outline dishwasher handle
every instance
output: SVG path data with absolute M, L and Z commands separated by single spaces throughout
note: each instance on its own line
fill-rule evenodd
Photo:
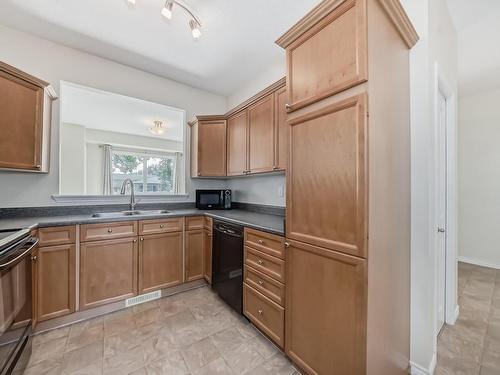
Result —
M 215 225 L 214 230 L 220 233 L 234 237 L 241 238 L 243 237 L 243 233 L 240 231 L 236 231 L 232 229 L 224 227 L 225 226 L 216 226 Z

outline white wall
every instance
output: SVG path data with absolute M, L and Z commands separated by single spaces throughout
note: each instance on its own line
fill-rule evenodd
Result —
M 166 79 L 67 47 L 0 25 L 0 60 L 16 67 L 51 83 L 59 94 L 61 80 L 75 83 L 179 108 L 186 110 L 188 120 L 193 118 L 195 114 L 215 114 L 224 113 L 227 108 L 227 99 L 217 95 Z M 59 194 L 59 122 L 60 100 L 54 102 L 52 120 L 53 126 L 51 140 L 51 165 L 49 174 L 38 174 L 11 172 L 0 172 L 0 207 L 37 206 L 52 205 L 56 203 L 51 199 L 51 194 Z M 188 199 L 192 201 L 194 188 L 202 186 L 210 188 L 226 187 L 225 181 L 195 180 L 187 179 L 187 191 L 190 195 Z M 189 155 L 189 147 L 185 153 Z
M 434 117 L 436 107 L 433 101 L 434 93 L 434 65 L 437 61 L 441 71 L 447 78 L 452 89 L 456 94 L 457 80 L 457 46 L 456 33 L 445 0 L 402 0 L 403 5 L 417 30 L 420 40 L 411 52 L 411 105 L 412 189 L 411 292 L 411 353 L 412 371 L 416 374 L 430 374 L 435 366 L 436 356 L 436 340 L 434 329 L 436 318 L 435 283 L 436 253 L 434 239 L 434 219 L 435 159 L 434 144 L 435 140 Z
M 229 187 L 233 192 L 233 200 L 238 202 L 269 205 L 286 207 L 285 174 L 270 175 L 252 176 L 231 179 L 227 181 Z
M 61 128 L 60 132 L 61 148 L 60 168 L 61 174 L 64 178 L 60 182 L 60 190 L 70 195 L 84 194 L 86 162 L 86 150 L 85 145 L 86 129 L 84 126 L 73 124 L 65 124 Z
M 498 109 L 500 101 L 500 88 L 461 97 L 459 101 L 459 254 L 464 260 L 500 268 L 500 232 L 497 227 L 500 222 L 500 149 L 498 140 L 500 139 L 500 113 Z

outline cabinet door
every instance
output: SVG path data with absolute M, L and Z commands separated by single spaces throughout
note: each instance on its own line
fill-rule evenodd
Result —
M 249 107 L 247 111 L 248 120 L 249 150 L 249 173 L 257 173 L 273 171 L 274 163 L 274 99 L 273 95 L 269 95 L 257 103 Z
M 287 189 L 287 221 L 286 229 L 288 238 L 361 257 L 366 257 L 367 222 L 367 163 L 366 156 L 367 142 L 366 99 L 365 95 L 359 95 L 308 113 L 290 121 L 290 151 L 291 159 L 288 164 Z
M 80 265 L 80 305 L 82 309 L 89 308 L 128 298 L 137 295 L 137 280 L 138 268 L 137 264 L 138 252 L 137 238 L 120 239 L 90 242 L 81 244 Z
M 243 111 L 229 118 L 227 122 L 227 143 L 228 163 L 227 174 L 228 176 L 241 175 L 245 174 L 248 168 L 247 163 L 247 115 L 246 111 Z
M 203 229 L 198 230 L 185 231 L 185 281 L 191 281 L 203 278 L 204 277 L 203 256 Z
M 24 169 L 37 171 L 41 169 L 42 156 L 43 116 L 44 90 L 43 86 L 23 79 L 22 73 L 5 64 L 0 63 L 0 128 L 2 132 L 0 139 L 0 168 Z
M 203 233 L 203 253 L 204 277 L 207 282 L 211 285 L 212 277 L 212 230 L 204 228 Z
M 339 374 L 361 375 L 366 373 L 366 313 L 367 306 L 366 275 L 367 271 L 366 260 L 294 241 L 289 240 L 290 245 L 286 252 L 286 295 L 285 344 L 286 352 L 292 360 L 308 374 Z
M 287 58 L 287 88 L 290 107 L 290 111 L 303 107 L 363 82 L 368 79 L 367 59 L 366 0 L 351 0 L 339 2 L 338 6 L 325 17 L 311 27 L 302 26 L 301 30 L 307 30 L 290 43 L 290 33 L 296 33 L 299 28 L 295 28 L 278 41 L 281 46 L 286 48 Z
M 219 120 L 217 121 L 200 121 L 198 127 L 198 171 L 197 175 L 200 177 L 211 176 L 226 176 L 226 120 Z
M 141 294 L 181 284 L 183 280 L 183 259 L 182 244 L 183 246 L 182 232 L 145 236 L 140 237 L 139 248 L 139 293 Z
M 75 311 L 75 269 L 76 265 L 75 256 L 75 244 L 66 244 L 57 246 L 39 247 L 36 257 L 36 309 L 35 307 L 37 321 L 42 321 L 71 313 Z
M 285 106 L 287 101 L 287 97 L 286 88 L 283 88 L 275 92 L 275 121 L 274 125 L 275 133 L 275 151 L 274 170 L 286 170 L 288 155 L 288 142 L 289 133 L 287 119 L 287 114 Z

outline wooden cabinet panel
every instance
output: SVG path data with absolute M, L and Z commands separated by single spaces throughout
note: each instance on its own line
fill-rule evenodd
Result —
M 38 230 L 39 246 L 48 246 L 75 243 L 76 239 L 76 226 L 72 226 L 54 227 L 45 228 L 41 228 Z
M 287 86 L 289 110 L 293 111 L 363 82 L 368 79 L 367 57 L 366 0 L 345 0 L 328 15 L 286 47 L 288 71 L 287 78 Z
M 210 217 L 205 216 L 203 217 L 204 223 L 204 228 L 209 229 L 211 231 L 212 231 L 213 219 Z
M 285 296 L 285 285 L 277 281 L 263 273 L 245 264 L 244 269 L 244 282 L 270 299 L 282 306 L 284 306 Z
M 203 278 L 204 277 L 203 256 L 203 229 L 198 230 L 185 231 L 185 280 L 187 282 Z
M 286 352 L 294 362 L 309 374 L 344 374 L 361 375 L 366 373 L 366 341 L 367 271 L 366 260 L 290 240 L 290 245 L 286 254 Z
M 218 120 L 216 121 L 199 121 L 197 143 L 198 150 L 197 154 L 198 160 L 198 168 L 197 175 L 198 177 L 213 176 L 226 176 L 226 120 Z
M 181 231 L 176 233 L 172 233 L 144 236 L 139 238 L 139 294 L 146 293 L 180 284 L 183 282 L 183 235 Z
M 0 128 L 2 132 L 0 139 L 0 168 L 47 172 L 49 167 L 51 104 L 52 100 L 56 98 L 55 92 L 47 83 L 4 63 L 0 62 Z
M 139 235 L 159 234 L 164 233 L 178 232 L 183 230 L 183 218 L 181 217 L 179 218 L 163 219 L 143 220 L 139 221 L 138 225 L 139 227 Z
M 81 226 L 81 242 L 118 238 L 129 237 L 133 237 L 137 236 L 138 232 L 138 225 L 137 221 L 126 221 L 122 222 L 109 223 L 93 224 L 87 224 Z
M 245 174 L 248 168 L 247 159 L 247 114 L 245 110 L 229 118 L 227 122 L 227 155 L 228 159 L 227 172 L 227 176 L 241 175 Z
M 249 173 L 257 173 L 273 171 L 274 163 L 274 99 L 273 95 L 269 95 L 257 103 L 249 107 L 247 111 L 248 121 L 248 154 L 249 162 L 248 160 Z
M 244 260 L 245 264 L 250 266 L 275 279 L 283 283 L 285 279 L 285 262 L 282 260 L 259 251 L 253 249 L 245 245 L 244 250 Z
M 138 249 L 137 238 L 125 238 L 111 240 L 90 242 L 81 244 L 80 263 L 80 306 L 82 309 L 94 307 L 116 301 L 125 299 L 137 295 L 137 283 L 138 267 L 137 263 L 138 253 Z
M 246 246 L 249 246 L 255 249 L 281 259 L 285 259 L 284 248 L 284 244 L 285 240 L 284 237 L 256 230 L 249 228 L 245 228 L 244 233 L 244 242 Z
M 75 311 L 75 270 L 76 266 L 75 255 L 75 244 L 65 244 L 56 246 L 40 247 L 36 255 L 35 261 L 36 269 L 36 291 L 35 295 L 36 305 L 35 309 L 37 321 L 42 321 L 69 314 Z
M 359 95 L 306 114 L 290 121 L 291 127 L 290 146 L 291 150 L 287 180 L 287 237 L 300 241 L 366 258 L 367 220 L 367 162 L 366 158 L 368 135 L 367 130 L 366 99 L 365 95 Z
M 195 216 L 191 217 L 187 217 L 185 218 L 186 226 L 186 230 L 190 230 L 203 229 L 204 225 L 204 217 L 202 216 Z
M 207 282 L 211 285 L 212 279 L 212 230 L 205 228 L 203 231 L 203 259 L 204 277 Z
M 287 121 L 287 110 L 286 112 L 287 95 L 286 88 L 282 88 L 274 93 L 275 99 L 275 121 L 274 123 L 275 137 L 274 170 L 286 170 L 288 158 L 289 128 Z
M 261 330 L 275 342 L 279 347 L 283 348 L 284 344 L 284 324 L 285 316 L 284 309 L 274 302 L 247 285 L 244 283 L 243 290 L 243 313 L 248 318 Z

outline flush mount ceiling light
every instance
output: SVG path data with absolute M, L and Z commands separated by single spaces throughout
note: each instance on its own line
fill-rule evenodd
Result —
M 149 130 L 152 134 L 157 135 L 161 135 L 165 133 L 166 129 L 163 125 L 163 121 L 155 120 L 157 121 L 153 121 L 154 126 L 149 128 Z
M 162 16 L 169 20 L 172 19 L 174 5 L 175 5 L 182 9 L 187 13 L 190 18 L 189 22 L 189 26 L 191 30 L 192 36 L 195 40 L 199 39 L 201 35 L 201 23 L 198 17 L 191 11 L 187 5 L 179 0 L 166 0 L 166 1 L 161 11 Z M 128 4 L 135 6 L 136 0 L 127 0 Z

